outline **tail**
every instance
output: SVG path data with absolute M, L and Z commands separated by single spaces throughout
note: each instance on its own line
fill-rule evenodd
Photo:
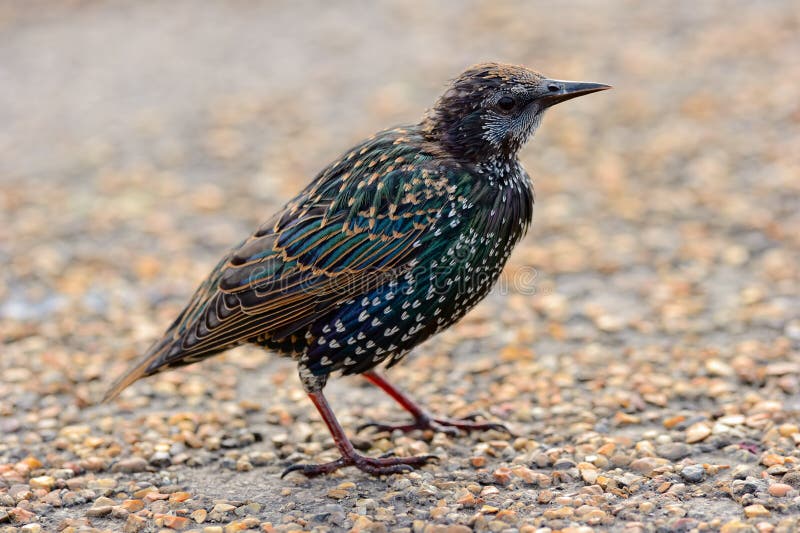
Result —
M 154 343 L 138 363 L 117 379 L 105 394 L 101 403 L 105 403 L 114 399 L 126 388 L 133 383 L 141 378 L 157 373 L 164 368 L 161 359 L 169 352 L 175 341 L 170 336 L 166 336 L 155 343 Z

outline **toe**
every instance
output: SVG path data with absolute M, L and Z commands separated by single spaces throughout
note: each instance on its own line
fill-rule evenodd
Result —
M 330 473 L 352 463 L 342 458 L 328 463 L 314 464 L 297 464 L 289 466 L 288 468 L 284 470 L 280 477 L 283 478 L 291 472 L 299 472 L 308 477 L 313 477 Z
M 450 436 L 458 436 L 462 433 L 460 429 L 454 425 L 450 424 L 444 424 L 437 420 L 438 421 L 434 421 L 435 427 L 432 427 L 435 431 L 446 434 Z

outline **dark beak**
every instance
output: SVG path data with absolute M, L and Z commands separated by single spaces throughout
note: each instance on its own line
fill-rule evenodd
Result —
M 598 83 L 555 80 L 545 80 L 545 87 L 548 92 L 540 97 L 546 107 L 548 107 L 562 102 L 571 99 L 592 93 L 609 89 L 613 87 L 607 85 Z

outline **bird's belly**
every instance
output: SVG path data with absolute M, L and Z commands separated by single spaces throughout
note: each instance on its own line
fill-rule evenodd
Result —
M 413 348 L 431 336 L 456 322 L 489 293 L 501 272 L 508 254 L 500 252 L 496 258 L 486 254 L 480 255 L 470 251 L 461 252 L 454 246 L 425 262 L 420 262 L 400 277 L 364 295 L 347 301 L 323 319 L 310 326 L 306 339 L 308 344 L 299 361 L 315 375 L 326 375 L 338 370 L 346 374 L 362 373 L 390 358 L 390 365 L 399 360 Z

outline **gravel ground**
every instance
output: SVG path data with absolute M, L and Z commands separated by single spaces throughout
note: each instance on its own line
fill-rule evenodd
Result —
M 0 2 L 0 408 L 0 531 L 340 531 L 725 531 L 794 531 L 800 527 L 800 275 L 800 19 L 796 2 L 439 2 L 203 3 L 179 0 L 168 2 Z M 334 458 L 332 441 L 301 389 L 291 362 L 248 348 L 136 384 L 112 405 L 93 405 L 109 384 L 166 326 L 225 249 L 250 231 L 348 145 L 380 128 L 417 119 L 449 78 L 481 59 L 523 63 L 555 77 L 612 83 L 615 90 L 554 108 L 522 157 L 535 182 L 538 206 L 532 230 L 514 255 L 499 288 L 459 324 L 416 350 L 390 377 L 437 412 L 460 416 L 475 412 L 510 425 L 517 437 L 492 432 L 467 436 L 361 433 L 355 443 L 367 453 L 436 453 L 442 460 L 409 475 L 375 479 L 349 468 L 323 479 L 278 475 L 288 464 Z M 328 394 L 349 433 L 367 419 L 402 421 L 404 413 L 362 379 L 333 380 Z

